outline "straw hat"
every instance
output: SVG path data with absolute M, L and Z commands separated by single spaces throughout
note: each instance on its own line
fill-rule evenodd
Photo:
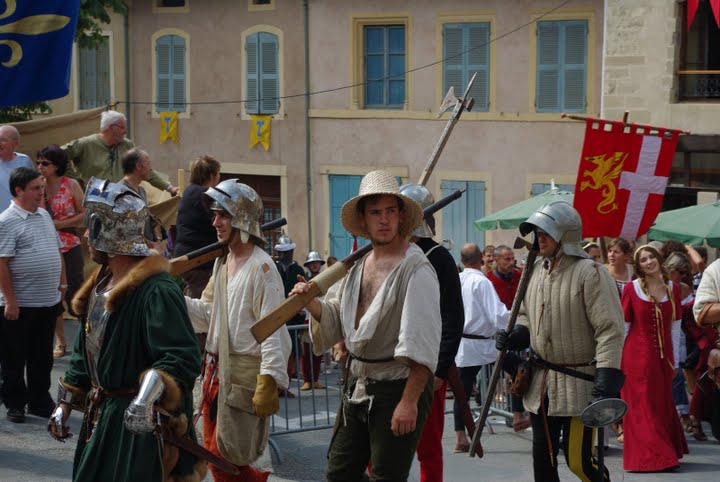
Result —
M 365 197 L 378 194 L 387 194 L 394 195 L 403 201 L 404 209 L 404 222 L 400 223 L 399 234 L 403 237 L 407 237 L 423 222 L 423 211 L 417 202 L 401 193 L 395 176 L 385 171 L 378 170 L 370 172 L 363 177 L 359 189 L 359 194 L 348 201 L 343 205 L 341 212 L 342 224 L 351 234 L 369 239 L 371 237 L 364 228 L 363 215 L 358 209 L 358 202 Z

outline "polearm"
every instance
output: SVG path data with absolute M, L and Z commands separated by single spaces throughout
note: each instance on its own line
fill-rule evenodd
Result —
M 497 386 L 504 361 L 508 350 L 506 349 L 499 353 L 495 363 L 485 399 L 482 408 L 481 417 L 476 421 L 475 429 L 469 451 L 469 456 L 474 457 L 476 448 L 479 443 L 489 412 L 491 401 L 494 397 Z M 536 235 L 534 242 L 528 254 L 526 262 L 512 306 L 511 314 L 506 327 L 506 332 L 511 333 L 515 325 L 520 307 L 523 302 L 529 283 L 539 249 L 537 237 Z
M 170 275 L 178 275 L 209 262 L 225 254 L 227 250 L 227 245 L 217 242 L 194 251 L 182 256 L 177 257 L 170 260 Z M 283 217 L 259 226 L 261 231 L 269 231 L 283 226 L 287 224 L 287 220 Z
M 372 250 L 372 244 L 369 244 L 350 254 L 346 257 L 318 275 L 309 282 L 309 290 L 305 293 L 292 295 L 273 310 L 267 314 L 251 327 L 251 332 L 258 344 L 260 344 L 280 328 L 300 310 L 306 306 L 311 300 L 326 293 L 329 288 L 344 277 L 354 264 Z M 441 209 L 462 196 L 464 190 L 457 190 L 422 210 L 425 219 Z
M 466 88 L 462 98 L 458 99 L 454 97 L 454 88 L 450 88 L 440 108 L 440 115 L 454 103 L 453 113 L 446 125 L 439 141 L 436 145 L 427 164 L 420 177 L 419 184 L 425 186 L 443 150 L 456 123 L 465 109 L 471 110 L 475 100 L 468 95 L 478 73 L 474 73 Z

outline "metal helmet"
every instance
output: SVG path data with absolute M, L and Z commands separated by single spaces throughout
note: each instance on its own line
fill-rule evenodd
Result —
M 304 264 L 306 267 L 309 263 L 314 262 L 320 262 L 322 266 L 326 262 L 322 259 L 317 251 L 310 251 Z
M 274 249 L 278 252 L 282 252 L 291 251 L 295 249 L 296 245 L 288 235 L 282 234 L 278 239 Z
M 431 205 L 435 202 L 433 195 L 427 188 L 419 184 L 405 184 L 400 187 L 400 193 L 417 202 L 423 210 Z M 434 230 L 429 226 L 427 221 L 425 219 L 411 234 L 411 236 L 422 238 L 432 238 L 434 235 Z
M 253 237 L 257 242 L 264 244 L 265 240 L 260 227 L 260 221 L 264 212 L 262 200 L 254 189 L 242 183 L 237 179 L 228 179 L 212 187 L 208 188 L 203 197 L 203 201 L 210 210 L 221 210 L 226 212 L 232 217 L 231 226 L 241 231 L 243 242 L 248 242 L 249 237 Z
M 89 235 L 89 243 L 94 249 L 113 255 L 148 256 L 152 254 L 146 243 L 143 232 L 149 216 L 146 204 L 138 194 L 127 186 L 92 177 L 88 182 L 84 196 L 83 205 L 86 209 L 86 223 Z
M 582 248 L 582 223 L 578 212 L 568 203 L 564 201 L 558 201 L 543 205 L 524 222 L 520 226 L 520 232 L 524 236 L 538 228 L 546 233 L 559 244 L 562 252 L 568 255 L 584 258 L 589 257 Z

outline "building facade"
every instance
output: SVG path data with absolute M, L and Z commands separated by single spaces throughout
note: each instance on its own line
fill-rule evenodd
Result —
M 109 49 L 111 86 L 99 86 L 88 68 L 73 71 L 74 96 L 53 103 L 57 112 L 80 108 L 109 90 L 111 99 L 123 101 L 117 107 L 128 113 L 132 140 L 151 154 L 154 167 L 178 183 L 178 169 L 186 169 L 198 154 L 211 154 L 222 162 L 224 177 L 239 177 L 257 189 L 266 203 L 268 220 L 281 214 L 290 220 L 286 230 L 298 245 L 296 259 L 313 249 L 342 258 L 354 242 L 340 224 L 339 208 L 357 192 L 361 175 L 378 168 L 390 170 L 403 182 L 417 182 L 450 116 L 436 117 L 449 86 L 460 96 L 472 74 L 478 72 L 473 89 L 474 107 L 459 121 L 427 185 L 437 198 L 458 188 L 467 189 L 465 196 L 436 216 L 438 238 L 452 241 L 455 256 L 463 242 L 511 244 L 517 231 L 478 232 L 471 222 L 549 188 L 552 179 L 562 187 L 574 187 L 583 134 L 583 124 L 560 118 L 563 112 L 597 116 L 601 111 L 603 37 L 605 1 L 589 0 L 559 8 L 556 0 L 509 2 L 501 0 L 432 1 L 428 0 L 307 1 L 255 0 L 135 0 L 127 17 L 114 18 Z M 271 116 L 270 149 L 249 146 L 253 113 Z M 159 143 L 160 112 L 178 111 L 179 142 Z M 88 53 L 77 61 L 87 65 L 94 57 Z

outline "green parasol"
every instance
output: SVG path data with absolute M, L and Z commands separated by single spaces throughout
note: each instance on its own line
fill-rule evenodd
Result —
M 705 240 L 709 246 L 720 247 L 720 201 L 711 203 L 692 206 L 660 213 L 647 234 L 652 239 L 661 241 L 674 240 L 680 241 L 686 244 L 702 244 Z
M 573 201 L 573 193 L 554 187 L 543 193 L 515 204 L 493 214 L 479 219 L 474 222 L 475 227 L 479 230 L 510 229 L 516 228 L 543 205 L 558 201 L 566 201 L 572 205 Z

